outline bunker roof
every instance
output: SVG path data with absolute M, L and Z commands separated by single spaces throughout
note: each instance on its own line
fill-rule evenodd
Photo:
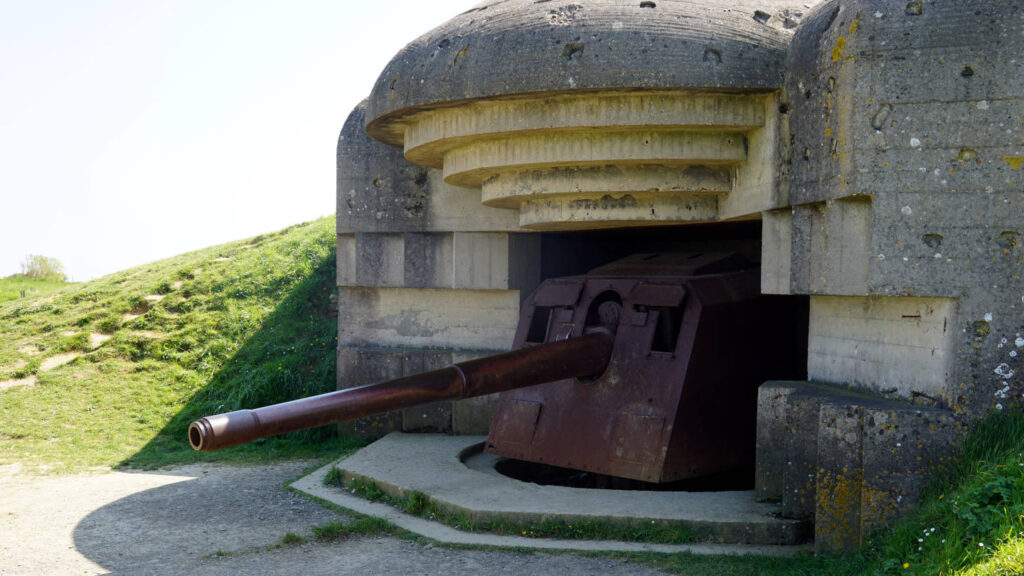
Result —
M 787 47 L 800 18 L 816 0 L 576 0 L 490 0 L 472 8 L 409 43 L 387 65 L 376 82 L 367 105 L 367 131 L 376 138 L 394 144 L 401 144 L 400 119 L 421 110 L 462 104 L 470 100 L 577 91 L 639 90 L 678 90 L 743 92 L 772 90 L 782 86 Z

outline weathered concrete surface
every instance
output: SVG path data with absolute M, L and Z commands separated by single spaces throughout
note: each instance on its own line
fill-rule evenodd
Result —
M 539 237 L 531 234 L 512 234 L 500 232 L 395 232 L 391 233 L 343 233 L 337 235 L 338 257 L 338 286 L 432 288 L 475 290 L 503 290 L 535 285 L 538 281 L 536 273 L 515 268 L 527 256 L 535 260 L 539 259 Z
M 323 480 L 330 471 L 336 467 L 334 462 L 292 484 L 293 488 L 304 493 L 354 512 L 385 519 L 405 530 L 444 544 L 452 544 L 539 550 L 597 551 L 681 553 L 727 555 L 738 555 L 791 556 L 806 553 L 812 548 L 808 545 L 779 546 L 775 545 L 699 543 L 695 544 L 662 544 L 638 542 L 583 540 L 545 539 L 464 532 L 433 521 L 406 514 L 386 504 L 371 502 L 337 487 L 323 485 Z
M 772 249 L 766 252 L 765 266 L 790 265 L 790 293 L 956 299 L 957 315 L 949 331 L 953 340 L 946 361 L 951 367 L 941 384 L 916 400 L 952 407 L 962 418 L 973 419 L 1021 400 L 1024 389 L 1024 296 L 1023 195 L 1024 118 L 1024 35 L 1024 7 L 1012 0 L 999 0 L 980 4 L 831 0 L 809 13 L 794 37 L 786 86 L 792 142 L 791 161 L 781 168 L 790 171 L 791 218 L 770 218 Z M 858 377 L 855 363 L 833 374 L 831 379 L 855 381 Z M 887 369 L 898 374 L 901 358 L 890 358 L 880 365 L 879 381 Z M 785 292 L 785 274 L 768 277 L 770 290 Z M 885 341 L 876 325 L 862 334 L 864 340 Z M 778 245 L 788 237 L 792 245 L 787 259 Z M 909 398 L 910 387 L 896 392 Z
M 763 211 L 784 204 L 776 169 L 781 153 L 779 144 L 784 128 L 778 95 L 753 92 L 742 94 L 696 94 L 688 90 L 645 92 L 610 91 L 525 96 L 515 99 L 493 98 L 419 112 L 403 118 L 396 129 L 408 160 L 441 171 L 446 184 L 481 190 L 482 200 L 488 206 L 519 209 L 519 225 L 534 230 L 564 230 L 755 218 Z
M 582 489 L 540 485 L 514 480 L 493 471 L 494 457 L 476 453 L 464 463 L 459 456 L 483 441 L 485 437 L 391 434 L 336 465 L 350 479 L 370 479 L 388 493 L 398 496 L 415 491 L 422 492 L 440 506 L 459 511 L 478 521 L 505 519 L 514 521 L 537 522 L 555 517 L 571 522 L 582 519 L 595 519 L 613 522 L 649 522 L 676 523 L 706 534 L 710 541 L 740 544 L 796 544 L 806 537 L 804 522 L 774 518 L 777 506 L 755 503 L 753 492 L 660 492 Z
M 341 287 L 339 291 L 339 346 L 372 346 L 438 348 L 451 348 L 465 350 L 509 350 L 518 320 L 519 312 L 519 292 L 512 290 L 452 290 L 434 289 Z
M 425 107 L 490 97 L 549 92 L 645 88 L 650 89 L 680 88 L 770 90 L 781 86 L 789 35 L 806 9 L 807 2 L 774 0 L 721 3 L 671 1 L 626 3 L 610 0 L 561 5 L 525 0 L 485 2 L 418 38 L 396 55 L 378 78 L 368 103 L 369 133 L 398 145 L 401 141 L 392 130 L 395 118 Z
M 477 195 L 443 182 L 440 171 L 415 165 L 404 158 L 401 150 L 372 139 L 364 131 L 365 101 L 353 109 L 340 132 L 337 150 L 337 229 L 339 234 L 353 234 L 361 232 L 509 231 L 518 229 L 518 215 L 513 211 L 482 206 Z
M 949 380 L 952 373 L 957 319 L 955 298 L 812 296 L 810 300 L 810 320 L 808 359 L 808 378 L 813 381 L 870 389 L 880 393 L 907 398 L 923 397 L 933 399 L 950 398 Z
M 480 189 L 487 205 L 520 208 L 520 226 L 536 230 L 570 230 L 759 218 L 760 211 L 786 205 L 777 167 L 787 153 L 780 144 L 788 135 L 780 116 L 786 111 L 776 91 L 783 83 L 786 47 L 809 3 L 781 0 L 720 3 L 673 1 L 625 4 L 607 0 L 557 6 L 522 0 L 483 3 L 408 44 L 381 74 L 366 104 L 366 132 L 383 142 L 404 147 L 408 161 L 442 171 L 447 184 Z M 687 167 L 726 169 L 732 181 L 721 199 L 718 185 L 693 193 L 696 182 L 686 176 Z M 663 182 L 666 167 L 677 172 L 672 182 Z
M 816 548 L 820 551 L 852 550 L 860 545 L 864 536 L 913 509 L 929 473 L 949 457 L 958 441 L 960 428 L 951 411 L 912 405 L 862 391 L 810 382 L 778 382 L 766 382 L 759 390 L 759 430 L 757 468 L 757 493 L 760 498 L 781 500 L 780 514 L 785 517 L 813 520 Z

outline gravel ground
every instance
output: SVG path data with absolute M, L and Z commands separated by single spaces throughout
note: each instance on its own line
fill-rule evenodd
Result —
M 564 554 L 553 554 L 455 550 L 389 537 L 363 537 L 328 543 L 308 543 L 271 549 L 288 532 L 309 537 L 311 527 L 342 519 L 346 517 L 283 489 L 283 484 L 301 474 L 312 462 L 293 462 L 268 466 L 191 465 L 152 472 L 114 472 L 62 477 L 39 477 L 20 474 L 15 467 L 0 471 L 0 575 L 107 574 L 288 575 L 391 574 L 523 574 L 550 575 L 597 574 L 650 575 L 661 573 L 641 566 Z

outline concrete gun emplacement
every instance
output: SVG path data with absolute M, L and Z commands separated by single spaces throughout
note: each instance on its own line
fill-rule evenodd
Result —
M 512 351 L 456 364 L 440 370 L 260 408 L 205 417 L 189 425 L 189 443 L 197 450 L 214 450 L 281 433 L 315 427 L 432 402 L 500 393 L 484 450 L 505 457 L 612 476 L 659 483 L 753 468 L 755 441 L 757 387 L 766 380 L 803 378 L 806 364 L 806 301 L 760 295 L 758 268 L 736 253 L 638 254 L 595 269 L 585 275 L 545 280 L 523 304 Z

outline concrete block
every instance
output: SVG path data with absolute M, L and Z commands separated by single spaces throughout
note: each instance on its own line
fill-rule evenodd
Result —
M 788 382 L 769 381 L 760 386 L 758 392 L 755 479 L 755 496 L 758 501 L 781 502 L 783 490 L 782 478 L 786 463 L 786 454 L 783 447 L 789 434 L 785 418 L 788 398 L 795 388 Z
M 860 511 L 860 531 L 863 536 L 883 527 L 912 510 L 919 501 L 921 491 L 928 480 L 928 473 L 948 460 L 957 444 L 961 427 L 949 411 L 906 406 L 868 405 L 865 412 L 863 439 L 863 465 L 864 475 Z
M 763 126 L 746 133 L 746 146 L 748 150 L 747 160 L 736 168 L 732 191 L 719 201 L 719 219 L 724 220 L 747 217 L 785 204 L 780 203 L 779 169 L 780 115 L 778 111 L 780 106 L 780 97 L 778 92 L 760 97 L 764 112 L 765 122 Z
M 869 392 L 813 382 L 773 381 L 764 383 L 759 391 L 758 418 L 758 444 L 755 494 L 760 499 L 782 499 L 779 512 L 782 517 L 814 521 L 816 546 L 819 551 L 835 552 L 853 549 L 872 531 L 886 525 L 916 505 L 929 472 L 949 458 L 960 434 L 960 426 L 951 411 L 914 405 L 904 401 L 887 399 Z
M 793 208 L 788 208 L 763 212 L 762 230 L 761 289 L 763 293 L 785 295 L 792 293 L 791 288 L 792 255 L 793 245 Z
M 827 284 L 826 274 L 827 240 L 825 202 L 794 206 L 792 220 L 792 243 L 793 249 L 791 257 L 792 272 L 791 277 L 793 292 L 803 294 L 814 294 L 824 292 Z
M 441 401 L 407 408 L 402 410 L 402 432 L 452 432 L 452 401 Z M 451 351 L 422 350 L 404 352 L 405 359 L 402 363 L 403 376 L 411 376 L 444 368 L 451 365 L 453 360 Z
M 775 382 L 766 382 L 759 387 L 758 391 L 755 472 L 755 496 L 758 501 L 780 502 L 782 497 L 782 474 L 785 464 L 784 452 L 781 447 L 787 435 L 785 423 L 785 401 L 792 389 L 783 383 Z
M 927 398 L 938 398 L 944 396 L 952 384 L 951 380 L 957 300 L 933 298 L 865 297 L 811 296 L 810 303 L 808 377 L 815 381 L 864 387 L 884 394 L 897 394 L 909 400 L 922 395 Z
M 409 232 L 404 234 L 404 286 L 412 288 L 443 288 L 452 287 L 452 279 L 454 275 L 453 248 L 453 233 L 419 233 Z
M 540 237 L 535 234 L 511 234 L 504 232 L 406 232 L 402 233 L 363 233 L 338 235 L 338 281 L 341 286 L 487 290 L 522 289 L 528 294 L 540 281 Z
M 508 350 L 511 346 L 519 316 L 519 293 L 514 290 L 459 290 L 392 288 L 341 287 L 338 294 L 339 310 L 339 346 L 362 346 L 428 348 L 450 348 L 468 350 Z
M 834 0 L 810 10 L 791 42 L 787 78 L 791 147 L 789 202 L 800 205 L 840 204 L 842 198 L 871 196 L 869 215 L 862 205 L 848 214 L 828 214 L 826 228 L 830 265 L 840 264 L 837 277 L 825 266 L 825 282 L 819 284 L 812 257 L 820 245 L 813 218 L 794 213 L 793 289 L 796 293 L 873 296 L 907 296 L 957 299 L 959 322 L 952 323 L 952 347 L 914 350 L 905 346 L 879 357 L 873 347 L 885 347 L 883 335 L 864 332 L 862 341 L 847 340 L 829 353 L 833 381 L 886 383 L 878 388 L 927 395 L 935 404 L 946 403 L 967 419 L 978 419 L 1024 391 L 1019 380 L 991 377 L 997 366 L 1021 362 L 1005 348 L 1024 328 L 1019 309 L 1024 291 L 1020 250 L 1013 239 L 1021 235 L 1020 213 L 1024 213 L 1024 197 L 1020 193 L 1024 133 L 1019 122 L 1024 82 L 1017 57 L 1024 48 L 1024 38 L 1015 32 L 1024 22 L 1024 16 L 1013 2 L 994 2 L 972 5 L 926 2 L 916 12 L 882 1 Z M 860 282 L 866 271 L 849 269 L 850 263 L 866 264 L 867 286 Z M 932 361 L 950 367 L 941 378 Z M 932 385 L 914 388 L 922 377 Z M 849 241 L 867 237 L 868 244 Z
M 815 511 L 815 546 L 817 551 L 853 551 L 861 544 L 861 499 L 865 472 L 862 459 L 863 445 L 863 406 L 826 402 L 821 404 L 819 418 Z
M 336 280 L 338 286 L 351 286 L 356 285 L 356 269 L 357 263 L 356 240 L 355 234 L 337 234 L 337 261 Z
M 825 291 L 830 294 L 841 294 L 862 295 L 868 292 L 868 273 L 871 254 L 871 226 L 872 202 L 869 196 L 858 196 L 838 199 L 826 204 L 826 238 L 827 252 L 825 261 L 826 273 L 826 282 Z
M 458 289 L 509 289 L 509 233 L 454 233 L 454 235 L 453 252 L 454 271 L 452 287 Z
M 404 357 L 391 351 L 362 349 L 350 347 L 343 347 L 338 349 L 337 389 L 351 388 L 397 378 L 403 375 L 402 365 Z M 401 430 L 402 421 L 400 412 L 389 412 L 339 424 L 340 432 L 344 435 L 349 435 L 365 439 L 375 439 L 394 431 Z
M 460 435 L 485 435 L 489 432 L 498 394 L 460 400 L 452 404 L 452 433 Z
M 782 445 L 783 454 L 785 465 L 782 471 L 782 487 L 781 514 L 786 517 L 809 520 L 814 518 L 817 492 L 817 467 L 819 448 L 819 427 L 818 422 L 821 406 L 835 390 L 819 390 L 813 383 L 799 383 L 788 398 L 784 421 L 788 433 Z
M 356 238 L 356 286 L 392 286 L 396 287 L 404 285 L 404 239 L 401 233 L 357 233 Z
M 343 347 L 338 350 L 338 389 L 355 387 L 413 375 L 447 366 L 453 361 L 451 351 L 404 349 Z M 383 413 L 340 424 L 342 433 L 366 439 L 375 439 L 395 430 L 425 430 L 447 432 L 451 430 L 451 402 L 441 402 L 414 408 Z

